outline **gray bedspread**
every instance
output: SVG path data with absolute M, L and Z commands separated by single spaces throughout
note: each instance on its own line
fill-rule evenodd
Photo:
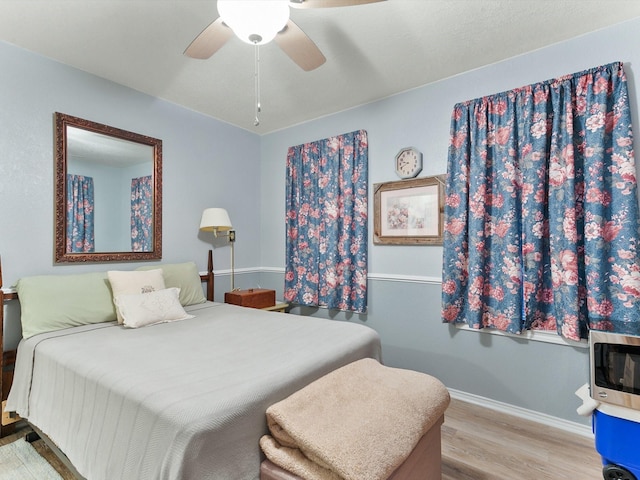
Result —
M 276 313 L 215 303 L 209 303 L 186 308 L 196 318 L 137 329 L 127 329 L 112 323 L 78 327 L 32 337 L 20 343 L 14 381 L 6 408 L 23 416 L 49 436 L 65 453 L 79 472 L 89 480 L 156 480 L 257 479 L 262 458 L 258 441 L 267 430 L 265 415 L 266 408 L 332 370 L 361 358 L 380 358 L 380 341 L 376 332 L 367 327 L 353 323 Z

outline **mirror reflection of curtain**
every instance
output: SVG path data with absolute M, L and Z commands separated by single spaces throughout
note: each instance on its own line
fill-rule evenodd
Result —
M 133 252 L 148 252 L 152 251 L 153 200 L 152 185 L 152 176 L 144 176 L 146 177 L 133 178 L 131 182 L 131 246 Z
M 68 174 L 67 179 L 67 243 L 66 248 L 68 253 L 89 253 L 94 252 L 95 248 L 94 237 L 94 189 L 93 178 L 87 176 Z

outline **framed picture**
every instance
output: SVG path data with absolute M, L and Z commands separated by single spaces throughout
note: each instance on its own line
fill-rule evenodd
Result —
M 409 245 L 442 245 L 443 241 L 444 206 L 444 191 L 445 175 L 374 184 L 374 244 Z

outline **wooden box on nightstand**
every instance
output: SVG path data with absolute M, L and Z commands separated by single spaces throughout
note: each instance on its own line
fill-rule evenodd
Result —
M 225 293 L 225 303 L 254 308 L 262 309 L 276 305 L 275 294 L 275 290 L 263 289 L 249 289 L 245 290 L 237 290 Z

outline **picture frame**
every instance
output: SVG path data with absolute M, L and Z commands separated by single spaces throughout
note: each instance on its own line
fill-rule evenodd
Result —
M 445 183 L 446 175 L 433 176 L 374 184 L 374 244 L 383 245 L 443 245 Z

